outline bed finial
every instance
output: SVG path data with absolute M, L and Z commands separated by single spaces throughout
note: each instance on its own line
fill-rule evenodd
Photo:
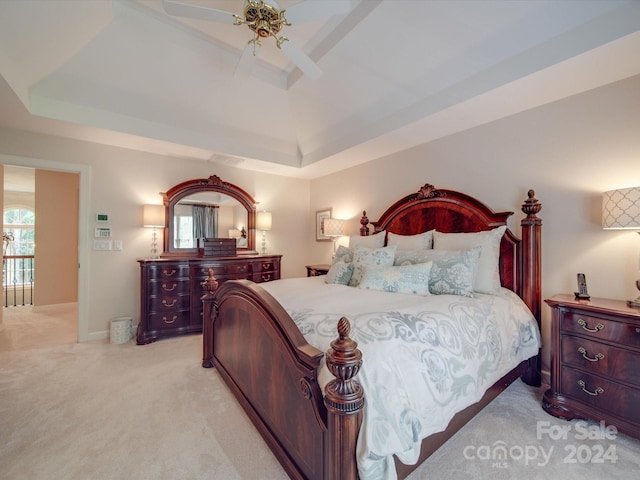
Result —
M 541 203 L 535 198 L 535 192 L 532 188 L 528 192 L 528 197 L 525 201 L 522 206 L 522 211 L 527 215 L 527 219 L 537 219 L 537 213 L 539 213 L 542 207 Z
M 213 268 L 209 268 L 208 271 L 208 275 L 207 279 L 203 282 L 201 282 L 201 285 L 205 291 L 211 293 L 216 291 L 218 287 L 218 283 L 215 277 L 214 276 L 214 272 Z
M 369 228 L 368 226 L 369 220 L 366 214 L 366 211 L 363 210 L 363 214 L 360 220 L 360 224 L 363 226 L 360 229 L 360 236 L 368 236 L 369 234 Z
M 325 386 L 324 403 L 327 409 L 327 435 L 329 447 L 326 464 L 330 470 L 326 478 L 337 479 L 353 479 L 358 478 L 357 465 L 355 458 L 356 445 L 358 434 L 362 421 L 364 402 L 364 393 L 362 387 L 355 378 L 362 364 L 362 353 L 357 348 L 357 343 L 349 337 L 351 327 L 347 318 L 342 317 L 339 321 L 337 326 L 339 337 L 332 342 L 326 354 L 326 364 L 332 374 L 336 377 Z
M 344 413 L 355 411 L 362 407 L 364 398 L 361 386 L 354 378 L 357 374 L 362 364 L 362 353 L 357 347 L 357 343 L 349 337 L 351 327 L 348 318 L 342 317 L 337 324 L 339 337 L 333 341 L 326 355 L 326 363 L 329 370 L 336 378 L 328 383 L 325 389 L 325 403 L 327 407 Z

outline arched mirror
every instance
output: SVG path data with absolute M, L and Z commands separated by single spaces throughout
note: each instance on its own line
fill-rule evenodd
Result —
M 236 238 L 238 254 L 255 254 L 255 201 L 247 192 L 233 184 L 222 181 L 216 174 L 208 178 L 191 180 L 179 184 L 162 194 L 166 212 L 166 233 L 164 237 L 164 250 L 166 254 L 183 254 L 188 255 L 197 254 L 198 238 Z

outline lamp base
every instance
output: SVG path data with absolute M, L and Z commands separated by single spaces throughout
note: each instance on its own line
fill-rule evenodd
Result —
M 631 300 L 627 300 L 627 304 L 629 307 L 640 308 L 640 296 L 639 296 L 635 299 Z

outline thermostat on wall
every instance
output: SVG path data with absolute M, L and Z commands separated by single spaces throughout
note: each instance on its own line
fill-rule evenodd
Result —
M 111 236 L 111 228 L 109 227 L 96 227 L 94 236 L 97 238 L 110 238 Z
M 95 221 L 101 223 L 107 223 L 110 221 L 110 217 L 108 213 L 97 213 L 96 216 Z

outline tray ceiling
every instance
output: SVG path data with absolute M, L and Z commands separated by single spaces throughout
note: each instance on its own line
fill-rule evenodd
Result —
M 29 2 L 0 2 L 0 122 L 2 126 L 43 132 L 184 158 L 194 158 L 285 175 L 311 178 L 349 167 L 640 73 L 640 1 L 587 1 L 481 1 L 351 0 L 349 13 L 285 28 L 281 31 L 317 63 L 323 73 L 317 81 L 303 76 L 269 38 L 264 41 L 251 76 L 241 81 L 232 74 L 251 33 L 246 27 L 171 16 L 164 11 L 161 0 L 115 1 L 31 0 Z M 181 1 L 241 14 L 244 2 L 239 0 Z M 279 0 L 283 8 L 300 2 Z

